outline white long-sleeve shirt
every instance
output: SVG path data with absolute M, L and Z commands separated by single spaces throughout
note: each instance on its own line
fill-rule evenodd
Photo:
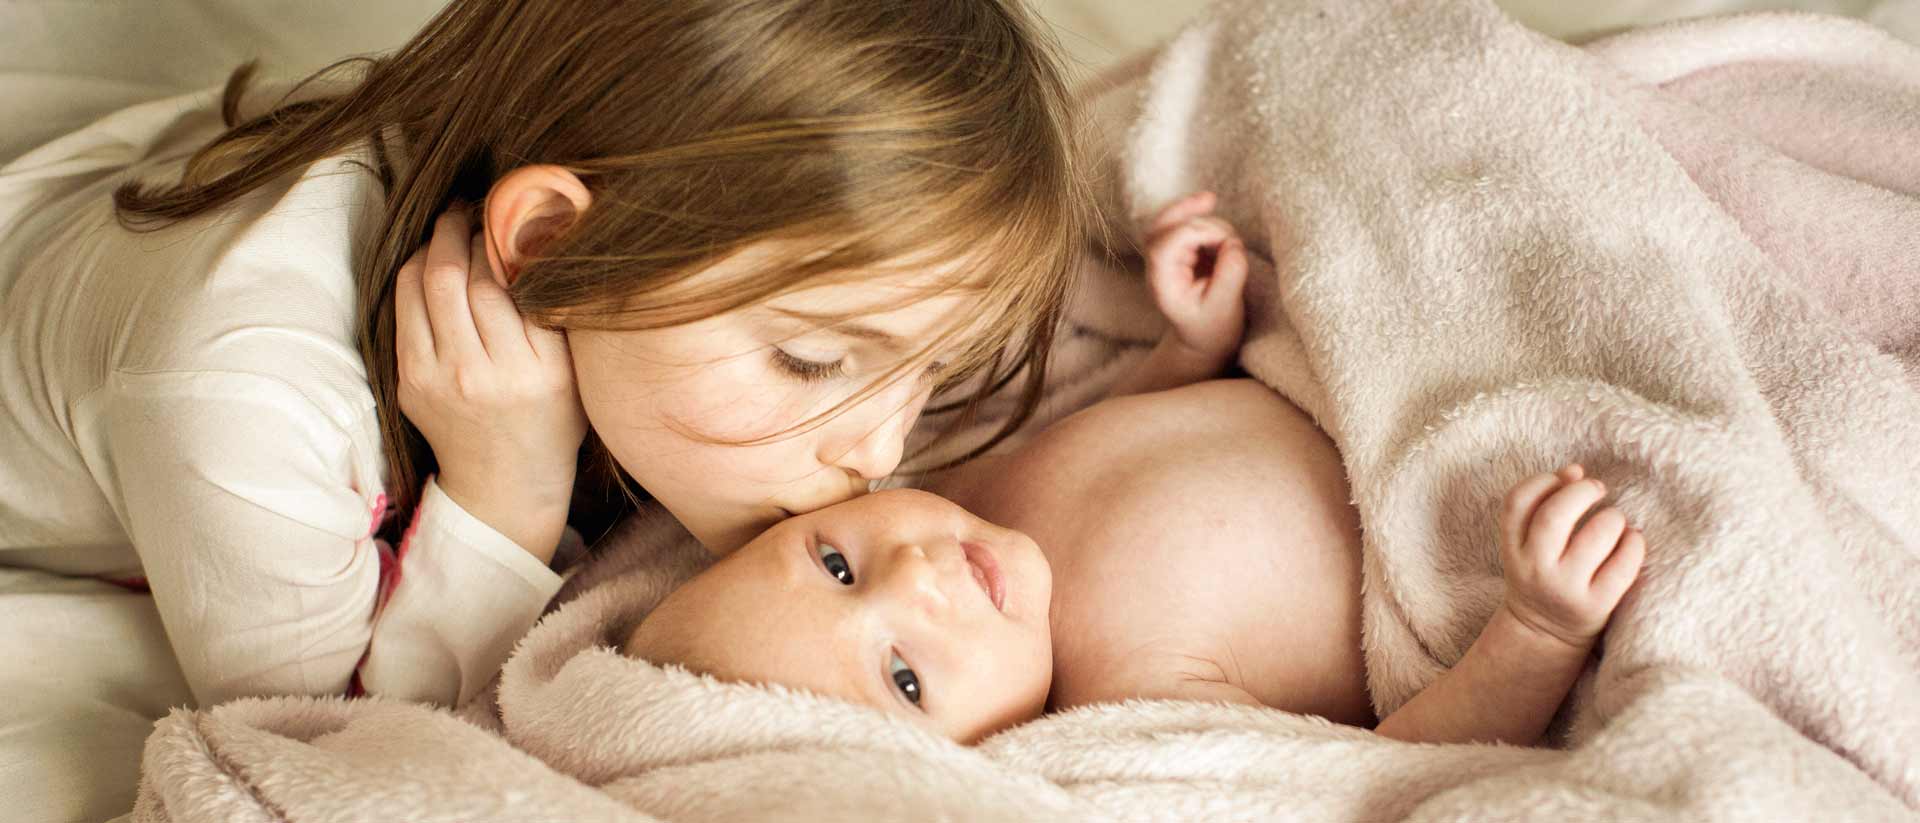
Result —
M 114 215 L 111 192 L 127 178 L 176 181 L 186 158 L 220 130 L 216 92 L 203 92 L 125 109 L 0 167 L 0 564 L 107 577 L 145 577 L 193 694 L 203 705 L 243 695 L 343 693 L 356 673 L 367 692 L 451 704 L 470 696 L 490 678 L 560 585 L 560 576 L 427 483 L 408 538 L 393 551 L 371 535 L 386 509 L 385 461 L 372 394 L 353 334 L 359 307 L 351 264 L 380 219 L 381 187 L 369 172 L 348 163 L 364 153 L 325 160 L 214 213 L 145 234 L 122 229 Z M 388 554 L 390 593 L 383 598 L 382 554 Z

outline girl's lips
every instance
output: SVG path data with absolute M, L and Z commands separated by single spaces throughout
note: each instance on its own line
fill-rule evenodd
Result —
M 962 546 L 965 557 L 973 572 L 976 581 L 987 594 L 996 609 L 1004 613 L 1005 593 L 1006 586 L 1004 576 L 992 552 L 984 547 L 973 543 L 964 543 Z

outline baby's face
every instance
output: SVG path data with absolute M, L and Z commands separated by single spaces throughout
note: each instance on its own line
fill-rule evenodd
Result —
M 1050 568 L 1036 545 L 1024 535 L 983 521 L 943 498 L 917 491 L 897 490 L 872 494 L 781 522 L 676 590 L 651 613 L 626 641 L 626 653 L 657 662 L 676 662 L 725 680 L 781 684 L 891 712 L 966 744 L 1041 714 L 1051 682 Z

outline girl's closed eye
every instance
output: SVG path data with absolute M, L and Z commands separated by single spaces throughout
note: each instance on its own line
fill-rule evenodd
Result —
M 800 357 L 776 346 L 771 349 L 771 356 L 776 368 L 805 383 L 821 382 L 840 377 L 845 377 L 845 357 L 829 361 L 816 360 Z

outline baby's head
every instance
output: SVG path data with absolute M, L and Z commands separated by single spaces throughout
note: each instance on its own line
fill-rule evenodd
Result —
M 879 709 L 967 744 L 1041 714 L 1051 684 L 1050 567 L 1036 545 L 1023 534 L 989 524 L 941 497 L 917 491 L 896 490 L 872 494 L 781 522 L 674 591 L 625 639 L 624 653 L 658 664 L 675 664 L 725 680 L 783 685 Z

